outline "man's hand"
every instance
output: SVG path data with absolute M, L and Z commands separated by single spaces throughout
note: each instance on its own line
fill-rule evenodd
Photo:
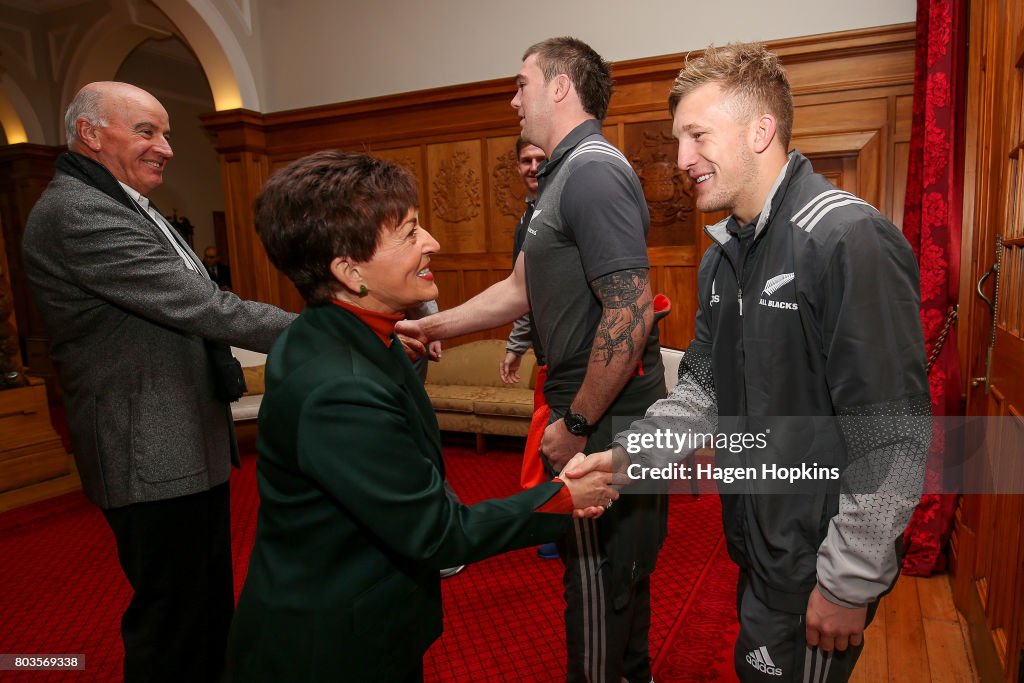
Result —
M 574 459 L 565 467 L 561 476 L 566 479 L 578 478 L 595 471 L 606 472 L 613 474 L 612 486 L 619 490 L 633 481 L 626 475 L 629 464 L 629 458 L 621 448 L 617 447 L 606 451 L 593 453 L 580 460 Z
M 564 420 L 560 419 L 548 425 L 543 434 L 540 448 L 541 452 L 555 471 L 561 471 L 575 454 L 581 451 L 586 443 L 587 437 L 574 435 L 567 430 Z
M 499 364 L 499 371 L 502 381 L 508 384 L 514 384 L 520 382 L 519 370 L 522 360 L 522 355 L 507 350 L 505 357 Z
M 427 352 L 427 348 L 421 342 L 414 338 L 398 333 L 398 338 L 403 347 L 403 349 L 411 361 L 415 361 Z
M 401 339 L 403 336 L 417 341 L 425 348 L 430 341 L 427 335 L 423 332 L 421 320 L 411 320 L 405 319 L 397 322 L 395 326 L 395 331 Z
M 806 617 L 806 639 L 809 647 L 819 647 L 822 651 L 829 652 L 833 650 L 844 651 L 850 646 L 859 646 L 862 642 L 867 613 L 867 607 L 849 608 L 831 602 L 821 594 L 817 586 L 811 592 L 808 603 Z
M 428 348 L 428 344 L 438 343 L 438 360 L 440 356 L 440 342 L 431 342 L 422 330 L 420 320 L 400 320 L 395 327 L 395 331 L 404 349 L 410 360 L 414 361 L 429 353 L 433 356 L 433 348 Z
M 569 478 L 579 478 L 594 471 L 613 472 L 612 450 L 609 450 L 601 452 L 593 453 L 581 459 L 573 458 L 567 465 L 561 474 Z
M 442 343 L 440 340 L 430 341 L 427 347 L 430 361 L 440 361 L 442 356 Z
M 611 477 L 609 473 L 595 471 L 585 476 L 574 479 L 569 479 L 559 475 L 572 496 L 574 507 L 574 517 L 594 519 L 601 516 L 614 500 L 618 499 L 619 493 L 610 487 Z M 583 454 L 578 452 L 570 461 L 569 465 L 573 466 L 587 457 Z

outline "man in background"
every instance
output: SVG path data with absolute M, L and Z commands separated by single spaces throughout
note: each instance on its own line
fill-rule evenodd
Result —
M 71 102 L 65 117 L 69 151 L 57 159 L 57 173 L 29 216 L 23 242 L 25 268 L 51 343 L 50 351 L 62 387 L 74 455 L 86 497 L 101 508 L 116 540 L 119 561 L 134 593 L 120 625 L 125 649 L 125 681 L 217 681 L 222 668 L 228 630 L 234 607 L 228 481 L 232 462 L 239 462 L 229 404 L 240 396 L 244 383 L 228 344 L 266 353 L 294 315 L 262 303 L 242 300 L 213 283 L 200 260 L 146 197 L 163 182 L 164 170 L 172 157 L 168 114 L 148 92 L 124 83 L 100 82 L 86 85 Z
M 546 160 L 544 151 L 519 136 L 516 141 L 517 170 L 526 190 L 526 208 L 515 228 L 512 263 L 514 268 L 526 236 L 526 230 L 533 215 L 538 187 L 537 173 L 541 163 Z M 506 354 L 499 366 L 500 376 L 505 383 L 514 384 L 521 380 L 518 373 L 524 353 L 533 345 L 531 315 L 527 313 L 515 321 L 506 346 Z M 543 365 L 543 356 L 534 348 L 538 365 Z
M 217 248 L 213 245 L 206 247 L 204 252 L 203 261 L 204 266 L 212 281 L 216 283 L 222 290 L 230 290 L 232 285 L 230 270 L 229 266 L 220 262 Z
M 521 121 L 523 139 L 544 151 L 548 159 L 538 171 L 539 194 L 513 274 L 462 305 L 416 322 L 399 323 L 399 329 L 425 342 L 496 327 L 533 311 L 535 339 L 539 341 L 549 368 L 543 391 L 552 412 L 540 446 L 549 474 L 559 471 L 576 453 L 604 449 L 613 437 L 612 416 L 636 414 L 664 395 L 664 374 L 654 321 L 646 245 L 649 215 L 638 177 L 624 156 L 600 135 L 611 94 L 610 66 L 589 45 L 570 37 L 548 39 L 526 50 L 517 78 L 517 92 L 511 103 Z M 648 683 L 652 677 L 647 643 L 650 618 L 650 579 L 664 536 L 667 510 L 663 495 L 635 495 L 622 498 L 598 520 L 578 520 L 558 545 L 565 567 L 567 682 Z

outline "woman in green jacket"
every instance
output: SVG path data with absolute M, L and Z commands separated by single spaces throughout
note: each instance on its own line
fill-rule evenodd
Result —
M 432 407 L 393 329 L 407 307 L 438 297 L 428 262 L 440 246 L 418 222 L 416 181 L 409 171 L 393 163 L 359 154 L 330 151 L 300 159 L 271 177 L 256 203 L 256 227 L 272 263 L 291 279 L 309 306 L 276 342 L 266 364 L 266 390 L 259 415 L 258 484 L 261 498 L 255 544 L 229 639 L 227 681 L 422 681 L 422 655 L 443 630 L 439 569 L 476 561 L 505 551 L 551 541 L 564 532 L 574 507 L 596 516 L 617 495 L 609 486 L 609 475 L 595 473 L 593 479 L 553 481 L 509 497 L 465 506 L 447 495 L 438 426 Z

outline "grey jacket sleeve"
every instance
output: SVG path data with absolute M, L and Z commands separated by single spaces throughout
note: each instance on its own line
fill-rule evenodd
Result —
M 531 333 L 530 316 L 527 314 L 516 320 L 510 333 L 506 347 L 506 350 L 521 356 L 532 346 Z
M 153 226 L 124 207 L 94 190 L 89 197 L 81 193 L 61 209 L 67 213 L 60 222 L 60 234 L 52 237 L 60 242 L 52 252 L 62 258 L 63 264 L 46 264 L 52 269 L 58 266 L 77 287 L 97 298 L 159 324 L 207 339 L 266 353 L 282 331 L 296 316 L 269 304 L 243 300 L 231 292 L 222 291 L 203 274 L 188 269 Z
M 880 217 L 874 221 L 860 221 L 838 242 L 821 284 L 829 294 L 824 315 L 824 341 L 828 382 L 848 463 L 842 474 L 839 508 L 818 551 L 817 574 L 819 589 L 828 600 L 850 607 L 863 606 L 876 600 L 894 581 L 898 572 L 897 550 L 901 536 L 920 497 L 932 431 L 923 337 L 919 314 L 918 270 L 908 243 L 895 227 Z
M 613 443 L 626 451 L 631 463 L 644 467 L 659 468 L 680 461 L 693 452 L 692 442 L 682 448 L 669 442 L 660 447 L 643 443 L 643 436 L 668 431 L 676 435 L 693 434 L 713 434 L 717 431 L 718 421 L 717 405 L 711 373 L 710 350 L 694 339 L 687 350 L 679 366 L 679 381 L 666 398 L 656 402 L 648 409 L 644 418 L 634 422 L 626 429 L 616 435 Z

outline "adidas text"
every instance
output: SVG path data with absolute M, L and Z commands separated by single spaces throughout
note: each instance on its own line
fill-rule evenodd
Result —
M 772 663 L 767 663 L 761 660 L 761 658 L 756 656 L 757 650 L 746 654 L 746 662 L 756 669 L 768 675 L 775 676 L 782 676 L 782 669 L 776 666 Z

